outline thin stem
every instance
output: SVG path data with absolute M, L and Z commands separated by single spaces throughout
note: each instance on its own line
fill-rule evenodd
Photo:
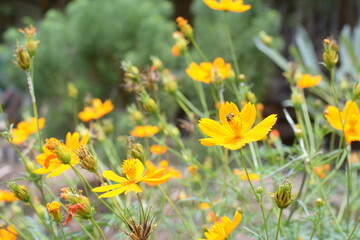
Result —
M 208 59 L 197 43 L 193 38 L 188 39 L 190 40 L 190 41 L 201 56 L 202 57 L 204 61 L 208 62 L 209 61 Z
M 145 214 L 144 209 L 141 198 L 140 197 L 139 193 L 136 193 L 136 194 L 138 198 L 139 203 L 141 208 L 141 212 L 144 218 Z
M 228 149 L 224 149 L 224 159 L 223 163 L 224 171 L 224 183 L 223 181 L 224 186 L 223 193 L 225 197 L 226 212 L 227 210 L 228 212 L 228 196 L 227 192 L 228 194 L 227 187 L 227 176 L 228 160 Z
M 224 11 L 224 15 L 225 21 L 226 31 L 228 38 L 229 45 L 231 53 L 232 59 L 233 57 L 233 61 L 235 68 L 236 75 L 237 77 L 240 73 L 240 71 L 237 59 L 235 52 L 234 46 L 233 43 L 231 36 L 230 27 L 227 11 Z
M 94 217 L 90 217 L 90 221 L 93 223 L 100 233 L 102 237 L 102 239 L 106 240 L 106 238 L 103 232 L 99 226 L 93 218 Z
M 171 205 L 178 216 L 186 229 L 190 235 L 190 236 L 194 236 L 192 232 L 187 224 L 187 223 L 176 206 L 174 203 L 168 196 L 164 190 L 161 185 L 158 185 L 159 188 L 163 195 L 169 203 Z
M 355 224 L 355 225 L 352 230 L 348 237 L 347 236 L 347 240 L 350 240 L 355 231 L 357 227 L 360 222 L 360 216 L 359 216 L 356 223 Z
M 266 218 L 263 204 L 262 195 L 259 195 L 259 202 L 262 214 L 263 222 L 264 222 L 264 226 L 266 237 L 267 240 L 269 239 L 269 236 L 267 226 L 267 222 Z
M 59 222 L 60 229 L 63 237 L 64 239 L 65 240 L 66 240 L 66 235 L 63 228 L 62 224 Z
M 281 218 L 283 209 L 281 207 L 280 210 L 278 218 L 277 228 L 275 240 L 278 240 L 278 237 L 281 225 Z
M 41 221 L 49 231 L 55 238 L 56 239 L 58 239 L 54 232 L 53 231 L 52 227 L 49 226 L 41 216 L 38 212 L 35 207 L 31 201 L 29 201 L 30 206 L 32 207 L 34 211 Z

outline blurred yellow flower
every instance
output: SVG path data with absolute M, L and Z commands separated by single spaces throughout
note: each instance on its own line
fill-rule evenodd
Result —
M 208 84 L 213 82 L 217 80 L 223 80 L 229 77 L 231 73 L 231 64 L 227 63 L 225 63 L 223 59 L 219 57 L 215 59 L 213 63 L 209 62 L 203 62 L 199 65 L 194 62 L 191 63 L 189 68 L 186 69 L 187 74 L 194 80 L 206 83 Z
M 110 191 L 99 196 L 99 198 L 104 198 L 113 197 L 120 194 L 124 192 L 127 194 L 131 191 L 137 192 L 141 192 L 142 188 L 137 184 L 141 182 L 148 183 L 155 185 L 158 185 L 164 183 L 173 175 L 169 174 L 163 175 L 162 173 L 166 170 L 163 168 L 152 171 L 146 171 L 144 175 L 145 168 L 141 161 L 137 159 L 126 159 L 122 165 L 122 170 L 124 175 L 125 173 L 126 178 L 118 176 L 117 174 L 110 170 L 103 171 L 103 176 L 107 179 L 113 181 L 118 182 L 118 184 L 108 185 L 97 187 L 91 190 L 94 192 L 103 192 Z
M 22 121 L 18 123 L 16 128 L 13 128 L 11 132 L 12 136 L 12 142 L 17 145 L 21 144 L 22 143 L 31 135 L 37 132 L 37 128 L 36 119 L 34 118 L 32 118 L 27 121 Z M 41 129 L 43 128 L 45 123 L 45 119 L 43 118 L 39 118 L 38 121 L 39 129 Z
M 0 240 L 15 240 L 17 237 L 17 232 L 12 226 L 8 226 L 7 229 L 3 228 L 0 229 Z
M 235 175 L 239 176 L 240 179 L 244 181 L 248 181 L 246 174 L 246 173 L 243 169 L 242 171 L 238 169 L 234 169 L 233 172 Z M 260 181 L 260 175 L 259 175 L 255 173 L 248 173 L 249 175 L 250 180 L 253 181 Z
M 65 144 L 54 138 L 47 139 L 46 143 L 43 147 L 43 153 L 37 156 L 36 159 L 39 165 L 43 166 L 42 167 L 33 171 L 34 173 L 39 174 L 44 174 L 51 173 L 46 176 L 48 177 L 54 177 L 59 175 L 63 172 L 67 170 L 73 166 L 79 163 L 79 158 L 74 151 L 80 148 L 80 146 L 85 146 L 88 141 L 89 136 L 85 135 L 80 141 L 80 135 L 76 131 L 73 135 L 69 132 L 66 136 L 66 140 Z M 69 162 L 68 163 L 63 160 L 68 158 Z
M 304 74 L 298 79 L 297 84 L 298 87 L 304 89 L 302 88 L 307 88 L 311 87 L 316 86 L 319 84 L 322 79 L 322 76 L 320 75 L 313 76 L 309 74 Z
M 106 100 L 103 104 L 102 101 L 98 98 L 96 98 L 92 100 L 92 105 L 90 106 L 85 107 L 83 111 L 78 114 L 78 116 L 82 121 L 87 122 L 91 120 L 98 119 L 102 117 L 112 111 L 114 107 L 111 101 L 110 100 Z
M 0 202 L 2 201 L 6 202 L 10 202 L 18 200 L 20 200 L 14 195 L 15 194 L 7 190 L 4 190 L 0 189 Z
M 210 208 L 210 204 L 206 202 L 203 202 L 199 204 L 198 207 L 200 210 L 205 210 Z
M 156 155 L 159 155 L 167 152 L 167 147 L 162 145 L 151 145 L 149 151 L 150 149 L 150 152 Z
M 216 222 L 215 223 L 211 228 L 207 228 L 207 232 L 204 233 L 206 238 L 207 239 L 198 239 L 201 240 L 224 240 L 228 239 L 228 238 L 231 233 L 238 225 L 241 222 L 242 216 L 240 212 L 236 211 L 234 216 L 234 220 L 232 222 L 227 216 L 220 218 L 220 220 Z
M 182 178 L 182 173 L 173 167 L 170 167 L 168 161 L 164 160 L 161 160 L 158 167 L 154 165 L 151 161 L 145 161 L 145 165 L 147 169 L 148 172 L 153 172 L 160 169 L 164 169 L 164 171 L 158 176 L 155 177 L 160 177 L 164 175 L 170 174 L 171 176 L 175 178 L 180 179 Z
M 199 127 L 205 135 L 211 136 L 208 138 L 200 139 L 200 143 L 205 146 L 219 145 L 232 150 L 236 150 L 241 148 L 251 142 L 258 141 L 264 138 L 276 122 L 277 118 L 275 114 L 270 115 L 254 127 L 251 128 L 255 121 L 256 115 L 256 109 L 254 105 L 248 102 L 240 112 L 238 108 L 234 103 L 227 102 L 221 106 L 219 111 L 220 123 L 211 119 L 203 118 L 199 120 Z
M 348 144 L 354 141 L 360 141 L 360 115 L 358 106 L 356 102 L 352 101 L 347 101 L 342 112 L 338 108 L 334 106 L 328 106 L 325 111 L 325 117 L 328 121 L 331 126 L 336 129 L 342 131 Z
M 136 137 L 142 138 L 149 137 L 150 137 L 158 133 L 159 129 L 157 126 L 146 125 L 144 126 L 136 126 L 130 133 L 131 136 Z
M 244 12 L 250 9 L 251 7 L 251 5 L 245 5 L 243 4 L 243 0 L 220 0 L 220 2 L 219 2 L 216 0 L 203 0 L 204 3 L 210 8 L 216 10 L 226 11 L 239 12 Z

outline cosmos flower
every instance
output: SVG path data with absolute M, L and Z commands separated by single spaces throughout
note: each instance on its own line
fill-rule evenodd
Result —
M 313 75 L 307 74 L 303 74 L 299 79 L 297 82 L 297 86 L 300 88 L 307 88 L 311 87 L 316 86 L 319 84 L 322 79 L 321 75 L 311 76 Z
M 244 12 L 250 9 L 251 7 L 251 5 L 245 5 L 243 4 L 243 0 L 220 0 L 220 2 L 216 0 L 203 0 L 204 3 L 210 8 L 216 10 L 226 11 L 239 12 Z
M 78 116 L 82 121 L 87 122 L 91 120 L 99 119 L 100 118 L 112 111 L 114 107 L 111 101 L 110 100 L 106 100 L 103 104 L 102 101 L 98 98 L 96 98 L 92 100 L 92 102 L 91 106 L 89 106 L 85 107 L 83 111 L 78 114 Z
M 227 102 L 221 106 L 219 111 L 220 123 L 211 119 L 203 118 L 199 120 L 199 127 L 202 131 L 211 138 L 206 138 L 200 139 L 200 144 L 207 146 L 219 145 L 232 150 L 240 149 L 248 143 L 258 141 L 264 138 L 276 122 L 277 118 L 275 114 L 270 115 L 255 126 L 251 128 L 255 121 L 256 115 L 256 109 L 254 105 L 249 102 L 244 107 L 241 112 L 234 103 Z
M 16 128 L 13 128 L 11 132 L 12 136 L 12 142 L 17 145 L 18 145 L 26 141 L 29 136 L 37 132 L 37 128 L 36 119 L 34 118 L 32 118 L 27 121 L 22 121 L 17 124 Z M 38 121 L 39 129 L 41 129 L 43 128 L 45 123 L 45 119 L 43 118 L 39 118 Z
M 150 137 L 154 135 L 159 132 L 159 128 L 156 126 L 147 125 L 143 126 L 136 126 L 130 133 L 131 136 L 136 137 L 142 138 L 149 137 Z

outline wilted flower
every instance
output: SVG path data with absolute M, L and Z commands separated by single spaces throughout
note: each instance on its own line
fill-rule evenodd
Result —
M 254 105 L 248 102 L 244 107 L 240 113 L 238 107 L 233 103 L 227 102 L 222 105 L 219 111 L 220 123 L 211 119 L 203 118 L 199 120 L 199 127 L 201 131 L 212 138 L 199 139 L 201 144 L 207 146 L 219 145 L 232 150 L 236 150 L 251 142 L 258 141 L 264 138 L 276 122 L 277 119 L 276 114 L 272 114 L 255 126 L 256 127 L 251 128 L 254 123 L 256 116 L 256 109 Z
M 128 225 L 129 232 L 123 230 L 123 232 L 133 240 L 148 240 L 151 234 L 154 230 L 156 228 L 156 224 L 153 224 L 154 217 L 150 217 L 150 210 L 149 208 L 144 215 L 140 214 L 140 222 L 136 223 L 134 219 L 131 217 L 129 222 L 127 222 L 127 227 Z
M 285 208 L 286 208 L 291 204 L 292 204 L 295 198 L 297 197 L 298 193 L 292 194 L 292 184 L 289 180 L 285 179 L 278 185 L 278 189 L 277 190 L 275 193 L 271 193 L 271 197 L 273 197 L 278 207 L 282 209 Z
M 95 158 L 87 148 L 83 146 L 78 147 L 80 148 L 74 150 L 80 161 L 80 166 L 84 169 L 90 172 L 96 173 L 97 171 L 97 161 Z
M 50 203 L 47 203 L 46 208 L 48 212 L 49 215 L 57 222 L 61 222 L 62 218 L 62 216 L 60 210 L 61 204 L 59 203 L 60 202 L 54 201 Z
M 30 200 L 30 194 L 26 186 L 24 185 L 20 185 L 14 182 L 7 182 L 8 186 L 10 189 L 14 194 L 17 198 L 26 203 L 28 203 Z
M 22 70 L 27 71 L 30 69 L 31 63 L 31 59 L 29 53 L 25 48 L 26 47 L 21 46 L 17 43 L 15 51 L 15 55 L 16 59 L 15 64 L 22 69 Z

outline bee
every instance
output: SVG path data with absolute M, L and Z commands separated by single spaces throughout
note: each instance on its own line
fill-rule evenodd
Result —
M 234 117 L 236 116 L 232 113 L 231 113 L 227 115 L 226 118 L 229 123 L 231 121 L 233 117 Z

